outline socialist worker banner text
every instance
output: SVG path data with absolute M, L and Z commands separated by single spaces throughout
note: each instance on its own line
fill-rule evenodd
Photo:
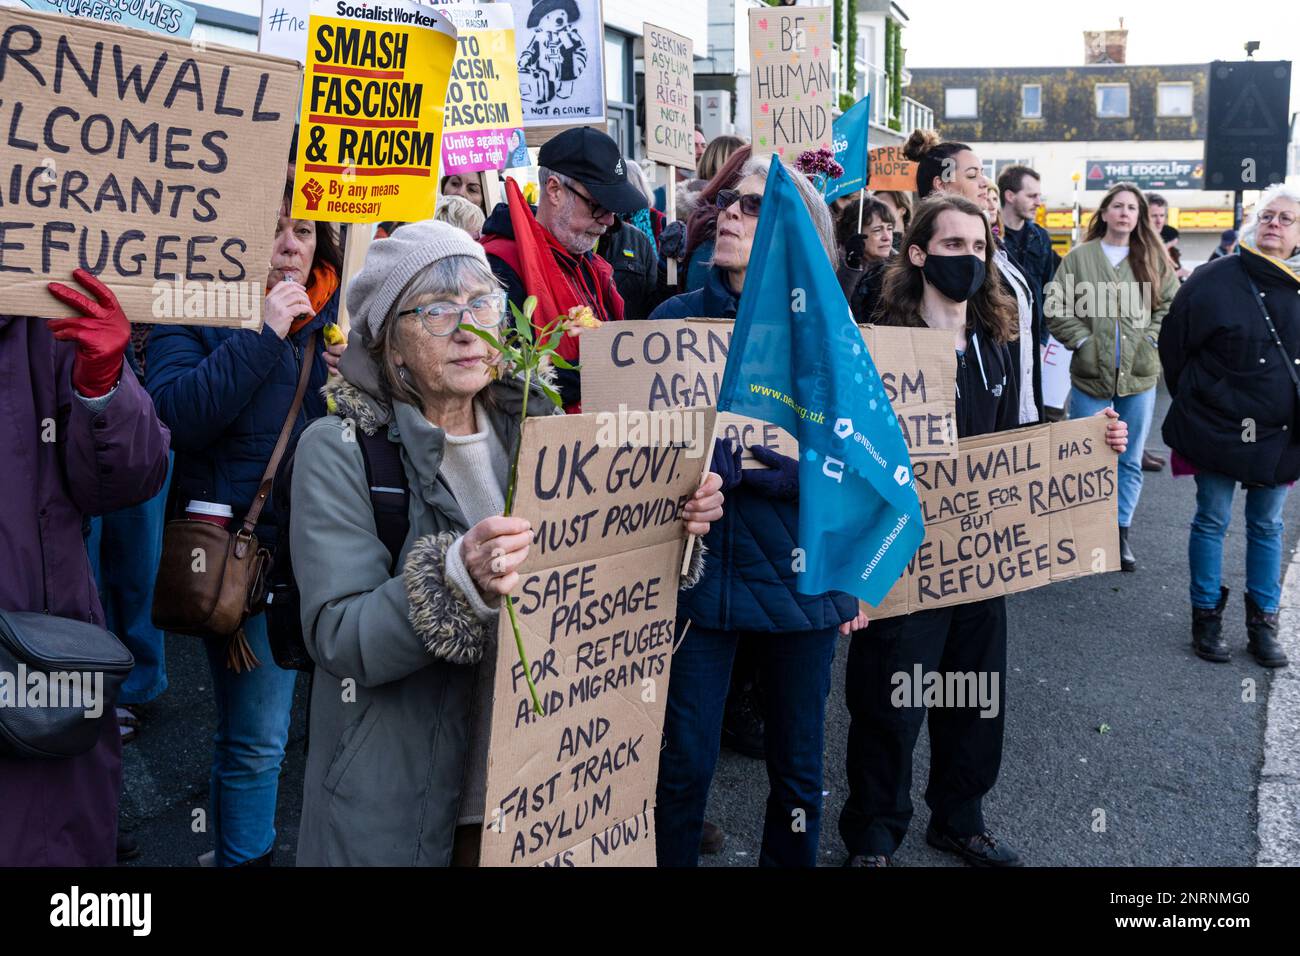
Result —
M 346 0 L 315 0 L 310 21 L 301 111 L 293 217 L 338 222 L 417 221 L 433 216 L 447 84 L 456 48 L 456 30 L 444 16 L 428 8 L 400 0 L 355 4 Z

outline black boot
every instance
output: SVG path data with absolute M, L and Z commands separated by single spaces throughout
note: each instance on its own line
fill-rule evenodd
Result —
M 1245 602 L 1247 615 L 1248 649 L 1260 665 L 1267 667 L 1281 667 L 1288 665 L 1288 660 L 1278 641 L 1278 613 L 1270 614 L 1263 612 L 1247 592 Z
M 1230 662 L 1231 653 L 1221 631 L 1221 619 L 1229 594 L 1229 588 L 1221 586 L 1220 598 L 1215 608 L 1211 609 L 1193 608 L 1192 615 L 1193 647 L 1196 654 L 1203 659 L 1214 662 Z
M 1137 566 L 1135 556 L 1129 544 L 1128 539 L 1129 528 L 1119 526 L 1119 533 L 1121 570 L 1125 572 L 1132 572 L 1136 570 Z

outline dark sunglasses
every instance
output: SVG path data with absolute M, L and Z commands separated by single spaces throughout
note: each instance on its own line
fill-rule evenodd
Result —
M 560 183 L 576 196 L 586 202 L 592 218 L 598 220 L 610 215 L 615 215 L 612 211 L 607 209 L 591 198 L 583 193 L 577 190 L 567 183 Z
M 718 210 L 725 210 L 739 200 L 741 213 L 754 219 L 759 217 L 762 200 L 762 194 L 758 193 L 743 194 L 733 189 L 725 189 L 718 192 L 715 202 Z

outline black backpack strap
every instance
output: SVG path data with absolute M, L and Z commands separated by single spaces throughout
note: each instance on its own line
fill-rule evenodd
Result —
M 401 458 L 400 446 L 390 441 L 381 430 L 372 436 L 357 428 L 357 436 L 365 465 L 366 477 L 373 509 L 378 537 L 388 550 L 391 557 L 390 572 L 394 570 L 410 526 L 409 515 L 409 491 Z
M 1294 366 L 1300 363 L 1300 359 L 1293 358 L 1288 352 L 1280 337 L 1278 332 L 1264 301 L 1264 297 L 1251 275 L 1244 259 L 1240 255 L 1238 259 L 1252 294 L 1255 303 L 1267 327 L 1272 340 L 1282 357 L 1282 363 L 1288 372 L 1294 386 L 1297 396 L 1300 397 L 1300 378 Z

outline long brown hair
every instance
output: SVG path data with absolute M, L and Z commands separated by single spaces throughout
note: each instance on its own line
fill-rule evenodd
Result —
M 1097 210 L 1092 217 L 1085 235 L 1085 241 L 1101 240 L 1108 231 L 1102 216 L 1119 193 L 1128 191 L 1136 197 L 1138 205 L 1138 223 L 1130 235 L 1128 261 L 1135 278 L 1151 290 L 1151 308 L 1155 311 L 1161 304 L 1160 293 L 1163 280 L 1171 270 L 1171 261 L 1166 252 L 1162 240 L 1149 223 L 1149 207 L 1146 197 L 1137 185 L 1131 182 L 1120 182 L 1111 187 L 1103 197 Z
M 730 135 L 720 135 L 710 142 L 706 147 L 697 166 L 697 178 L 707 180 L 713 179 L 738 149 L 747 145 L 744 139 Z
M 913 244 L 928 254 L 928 245 L 936 230 L 937 219 L 944 211 L 954 211 L 977 218 L 983 225 L 985 236 L 985 279 L 968 302 L 966 326 L 968 332 L 976 326 L 996 342 L 1003 343 L 1016 339 L 1020 330 L 1017 302 L 1004 290 L 994 259 L 995 246 L 988 222 L 982 210 L 966 198 L 951 193 L 935 193 L 917 206 L 910 226 L 903 239 L 900 254 L 894 257 L 886 267 L 881 296 L 871 320 L 877 324 L 923 328 L 927 326 L 921 311 L 924 289 L 923 269 L 912 263 L 907 252 Z

